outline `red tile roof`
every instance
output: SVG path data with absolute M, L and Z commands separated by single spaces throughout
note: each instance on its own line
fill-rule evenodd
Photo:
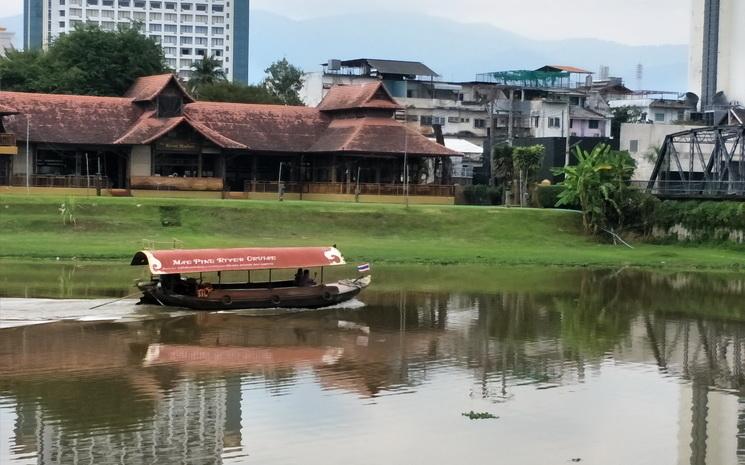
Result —
M 455 156 L 462 155 L 426 138 L 421 134 L 407 127 L 402 123 L 390 118 L 365 117 L 359 118 L 341 119 L 332 121 L 325 132 L 309 150 L 311 152 L 373 153 L 386 154 L 397 154 L 402 155 L 405 151 L 408 155 L 433 156 Z
M 130 99 L 124 98 L 6 92 L 0 92 L 0 104 L 14 108 L 21 114 L 5 117 L 4 124 L 7 131 L 16 134 L 18 140 L 26 141 L 27 120 L 30 128 L 30 141 L 35 142 L 103 145 L 109 145 L 126 133 L 139 117 L 141 110 Z
M 206 127 L 245 146 L 250 150 L 273 152 L 301 152 L 307 150 L 321 135 L 330 121 L 328 117 L 314 108 L 273 105 L 264 105 L 206 102 L 196 102 L 185 106 L 185 115 L 192 121 L 197 121 Z
M 9 115 L 19 113 L 13 108 L 0 104 L 0 115 Z
M 194 101 L 175 75 L 170 73 L 159 75 L 142 77 L 138 78 L 135 82 L 125 94 L 124 97 L 129 98 L 136 102 L 153 101 L 162 90 L 172 82 L 182 91 L 187 101 L 192 102 Z
M 128 145 L 144 145 L 152 143 L 177 127 L 182 124 L 187 124 L 195 131 L 220 147 L 231 149 L 246 149 L 244 145 L 236 142 L 220 134 L 197 122 L 191 120 L 184 116 L 167 118 L 156 118 L 154 111 L 150 111 L 143 114 L 135 125 L 123 136 L 114 142 L 115 144 Z
M 135 103 L 153 98 L 174 80 L 172 74 L 140 78 L 124 98 L 0 92 L 0 108 L 17 109 L 20 115 L 4 116 L 5 129 L 25 142 L 26 122 L 30 121 L 30 140 L 34 142 L 79 145 L 131 145 L 150 144 L 181 125 L 188 125 L 208 140 L 225 149 L 291 153 L 322 152 L 399 154 L 405 151 L 412 155 L 450 156 L 458 154 L 431 141 L 397 121 L 377 114 L 390 112 L 399 107 L 380 83 L 333 88 L 319 108 L 208 102 L 186 103 L 183 116 L 171 118 L 157 118 L 154 111 L 146 111 Z M 369 109 L 366 118 L 342 119 L 334 115 L 334 110 Z
M 380 81 L 361 85 L 339 86 L 335 86 L 330 89 L 325 97 L 318 106 L 317 109 L 323 111 L 331 111 L 357 109 L 374 109 L 397 110 L 402 108 L 393 98 Z

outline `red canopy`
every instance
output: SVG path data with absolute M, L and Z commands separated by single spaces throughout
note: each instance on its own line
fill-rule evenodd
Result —
M 132 259 L 131 265 L 148 265 L 151 273 L 157 275 L 168 274 L 229 271 L 303 268 L 342 265 L 346 263 L 340 251 L 333 247 L 297 247 L 295 248 L 250 248 L 228 249 L 201 249 L 187 250 L 181 249 L 154 251 L 147 250 L 138 252 Z

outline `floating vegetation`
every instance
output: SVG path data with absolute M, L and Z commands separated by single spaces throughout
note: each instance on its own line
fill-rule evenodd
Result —
M 495 419 L 498 419 L 499 417 L 487 412 L 477 412 L 472 411 L 468 412 L 462 413 L 462 416 L 468 417 L 469 419 L 474 420 Z

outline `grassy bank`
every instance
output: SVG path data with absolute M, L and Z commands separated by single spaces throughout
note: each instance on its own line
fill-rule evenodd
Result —
M 745 267 L 745 248 L 733 247 L 635 244 L 635 250 L 599 243 L 581 234 L 579 214 L 562 211 L 467 207 L 375 205 L 307 202 L 282 202 L 114 198 L 78 198 L 71 204 L 65 197 L 0 196 L 0 257 L 30 259 L 97 259 L 126 260 L 148 240 L 170 243 L 176 238 L 187 248 L 210 247 L 312 245 L 337 244 L 349 260 L 396 263 L 451 264 L 518 264 L 608 266 L 642 266 L 688 268 L 716 268 Z M 59 208 L 65 202 L 76 224 L 64 224 Z

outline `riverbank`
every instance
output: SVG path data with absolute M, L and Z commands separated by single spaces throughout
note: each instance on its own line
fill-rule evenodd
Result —
M 349 261 L 404 264 L 562 265 L 571 266 L 623 266 L 724 269 L 745 267 L 745 246 L 635 244 L 633 249 L 600 243 L 582 234 L 579 214 L 567 211 L 476 207 L 379 205 L 309 202 L 114 198 L 96 197 L 87 198 L 0 196 L 0 257 L 16 259 L 89 260 L 126 260 L 147 243 L 169 249 L 175 242 L 184 248 L 337 244 Z

